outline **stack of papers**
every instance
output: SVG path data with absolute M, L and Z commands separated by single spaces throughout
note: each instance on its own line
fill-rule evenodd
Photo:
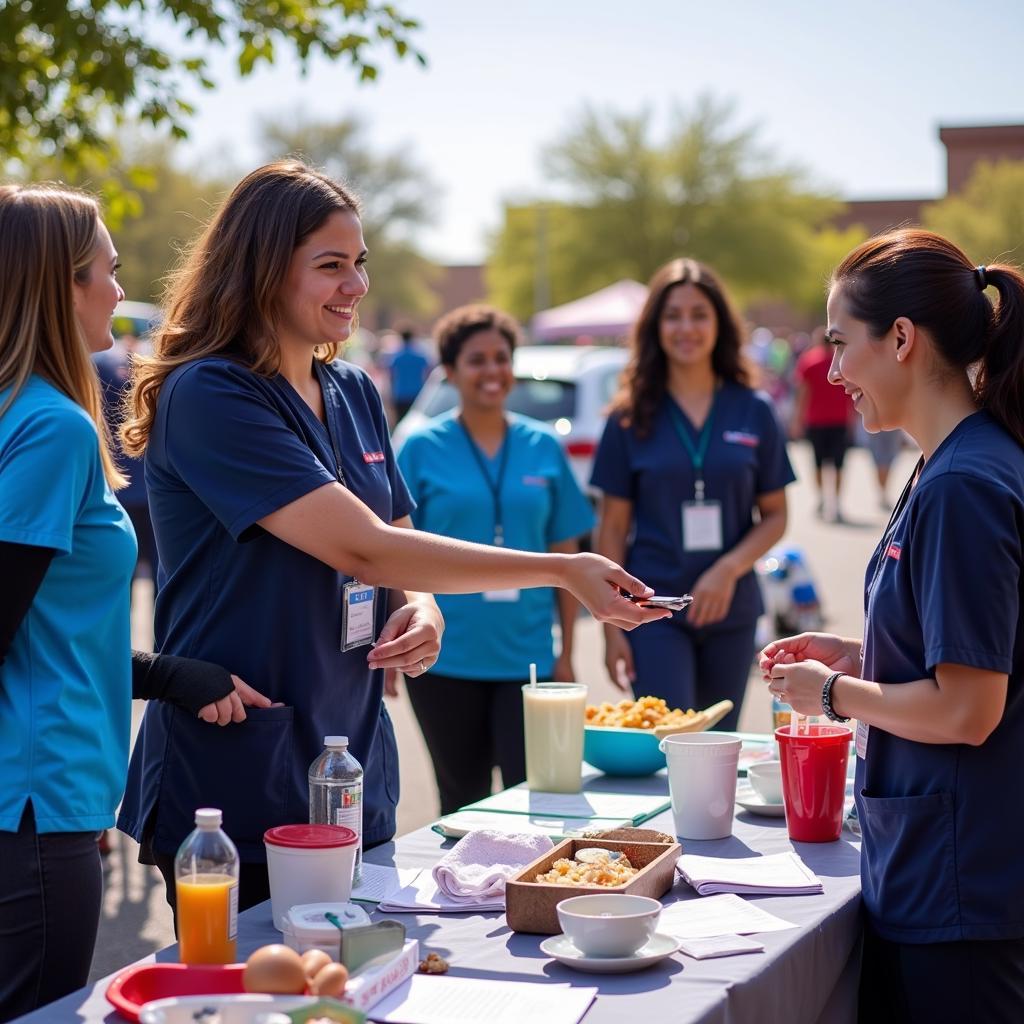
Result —
M 774 855 L 739 859 L 717 858 L 686 854 L 680 855 L 676 868 L 686 881 L 701 895 L 728 893 L 780 895 L 820 894 L 824 892 L 820 880 L 806 866 L 795 853 L 790 851 Z
M 421 870 L 410 884 L 381 900 L 378 905 L 378 909 L 385 912 L 406 913 L 454 913 L 504 911 L 505 907 L 504 893 L 501 897 L 491 897 L 472 900 L 464 898 L 456 900 L 443 893 L 438 887 L 433 875 L 433 869 L 427 868 Z
M 615 829 L 630 825 L 631 819 L 596 818 L 590 819 L 551 817 L 495 811 L 471 810 L 461 810 L 441 818 L 431 826 L 433 831 L 445 837 L 460 838 L 472 831 L 483 829 L 521 835 L 542 835 L 557 839 L 581 835 L 586 831 Z
M 554 819 L 609 819 L 636 826 L 670 807 L 669 795 L 646 795 L 611 792 L 584 792 L 573 794 L 562 794 L 531 791 L 524 786 L 506 790 L 461 808 L 460 812 L 492 812 L 532 816 Z
M 726 893 L 702 899 L 681 900 L 664 908 L 659 918 L 658 929 L 682 940 L 699 939 L 727 935 L 741 935 L 790 929 L 796 926 L 731 893 Z
M 377 903 L 411 884 L 420 872 L 419 868 L 399 868 L 370 863 L 364 860 L 361 866 L 361 877 L 359 882 L 354 885 L 351 896 L 352 901 Z

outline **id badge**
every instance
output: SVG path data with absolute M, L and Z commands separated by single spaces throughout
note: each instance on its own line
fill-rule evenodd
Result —
M 868 724 L 862 721 L 858 721 L 856 730 L 855 743 L 856 755 L 863 760 L 866 756 L 869 728 Z
M 682 511 L 683 551 L 717 551 L 722 549 L 723 539 L 721 504 L 717 501 L 683 502 Z
M 495 602 L 514 603 L 519 601 L 520 597 L 520 589 L 505 589 L 503 590 L 495 590 L 483 592 L 483 598 L 485 602 Z
M 342 617 L 341 652 L 370 644 L 374 638 L 375 606 L 375 587 L 353 581 L 342 586 Z

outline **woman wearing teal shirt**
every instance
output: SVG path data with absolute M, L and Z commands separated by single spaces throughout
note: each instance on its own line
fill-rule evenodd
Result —
M 397 459 L 417 506 L 412 516 L 417 529 L 460 539 L 530 551 L 573 552 L 593 521 L 589 504 L 576 482 L 557 438 L 543 423 L 505 412 L 505 400 L 515 384 L 511 358 L 520 333 L 514 319 L 491 307 L 475 305 L 454 310 L 439 322 L 435 331 L 441 361 L 461 400 L 458 410 L 438 418 L 408 438 Z M 409 695 L 431 754 L 445 815 L 490 793 L 492 766 L 499 765 L 506 787 L 525 779 L 521 686 L 533 661 L 541 678 L 573 681 L 571 658 L 577 603 L 571 595 L 560 591 L 557 604 L 562 640 L 557 659 L 552 644 L 553 597 L 550 589 L 489 591 L 437 597 L 446 622 L 445 644 L 430 672 L 408 682 Z

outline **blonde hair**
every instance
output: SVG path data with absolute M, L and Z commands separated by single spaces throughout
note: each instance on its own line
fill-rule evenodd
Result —
M 217 354 L 237 359 L 255 373 L 272 377 L 280 367 L 280 352 L 276 338 L 279 294 L 295 249 L 335 211 L 361 212 L 357 198 L 339 184 L 296 160 L 283 160 L 255 169 L 234 188 L 170 279 L 164 304 L 166 316 L 154 339 L 153 356 L 135 358 L 132 387 L 126 401 L 126 416 L 121 432 L 124 451 L 135 456 L 143 454 L 154 422 L 160 389 L 168 375 L 180 365 Z M 324 345 L 315 350 L 315 357 L 327 362 L 337 357 L 338 345 Z
M 90 196 L 54 184 L 0 185 L 0 388 L 12 388 L 0 411 L 1 416 L 14 401 L 32 374 L 37 374 L 85 410 L 96 426 L 104 475 L 114 490 L 127 483 L 115 464 L 104 417 L 98 379 L 74 307 L 72 285 L 87 283 L 98 240 L 100 217 L 97 202 Z

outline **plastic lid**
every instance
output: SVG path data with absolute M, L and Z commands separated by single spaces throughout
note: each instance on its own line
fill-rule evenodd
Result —
M 349 741 L 347 736 L 324 736 L 324 746 L 330 748 L 336 748 L 340 747 L 347 748 Z
M 344 826 L 321 824 L 293 824 L 271 828 L 264 833 L 264 840 L 266 844 L 283 847 L 309 849 L 322 849 L 348 846 L 357 843 L 359 836 L 351 829 Z
M 222 822 L 222 810 L 214 808 L 198 808 L 195 813 L 195 823 L 197 827 L 207 829 L 221 828 Z

